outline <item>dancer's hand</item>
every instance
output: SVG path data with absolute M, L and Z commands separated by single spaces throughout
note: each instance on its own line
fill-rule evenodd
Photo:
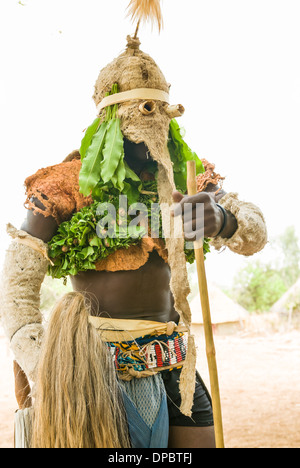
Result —
M 228 210 L 224 215 L 224 211 L 217 204 L 215 192 L 200 192 L 193 196 L 183 195 L 177 191 L 173 193 L 173 200 L 177 205 L 174 210 L 174 216 L 182 215 L 183 218 L 185 239 L 189 241 L 194 241 L 202 237 L 215 237 L 219 235 L 228 238 L 233 235 L 237 228 L 237 223 L 235 218 Z M 197 211 L 196 207 L 199 203 L 204 209 Z M 199 216 L 204 216 L 204 219 L 199 219 Z

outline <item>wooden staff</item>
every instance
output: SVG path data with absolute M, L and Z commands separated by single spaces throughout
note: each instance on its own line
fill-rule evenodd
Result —
M 204 260 L 203 243 L 201 239 L 194 242 L 194 247 L 197 270 L 198 281 L 201 303 L 205 336 L 206 346 L 206 352 L 208 363 L 211 389 L 212 403 L 214 419 L 214 425 L 216 444 L 216 448 L 224 448 L 224 443 L 222 417 L 220 395 L 218 377 L 215 348 L 212 329 L 210 309 L 207 284 Z M 192 196 L 197 194 L 196 167 L 195 161 L 187 161 L 187 185 L 188 195 Z

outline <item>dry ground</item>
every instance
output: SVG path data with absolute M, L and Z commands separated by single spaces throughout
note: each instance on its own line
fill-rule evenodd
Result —
M 228 448 L 300 448 L 300 333 L 295 331 L 287 333 L 264 336 L 245 336 L 239 335 L 215 338 L 222 407 L 225 444 Z M 206 362 L 198 366 L 207 370 Z M 202 358 L 205 359 L 205 351 Z
M 221 393 L 225 444 L 227 448 L 300 448 L 300 330 L 283 331 L 274 333 L 258 330 L 248 329 L 230 336 L 221 336 L 215 335 L 215 341 Z M 13 426 L 14 412 L 16 408 L 13 385 L 12 357 L 8 349 L 6 340 L 0 333 L 0 367 L 1 371 L 0 394 L 0 448 L 13 448 Z M 208 375 L 203 338 L 198 346 L 199 361 L 198 367 L 206 383 L 208 382 Z

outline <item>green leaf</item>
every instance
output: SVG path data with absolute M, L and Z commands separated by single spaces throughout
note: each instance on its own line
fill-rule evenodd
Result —
M 94 136 L 84 158 L 79 176 L 79 180 L 80 192 L 85 196 L 90 195 L 91 191 L 96 185 L 100 178 L 101 169 L 100 165 L 102 158 L 102 153 L 106 137 L 107 127 L 107 123 L 103 122 Z
M 171 159 L 173 164 L 174 176 L 176 187 L 184 193 L 186 192 L 186 187 L 187 169 L 186 165 L 187 161 L 192 160 L 196 161 L 196 173 L 197 175 L 205 171 L 202 162 L 198 157 L 196 153 L 192 151 L 183 139 L 181 134 L 179 125 L 175 119 L 172 119 L 170 123 L 169 132 L 169 136 L 168 147 Z
M 89 256 L 93 255 L 94 254 L 94 250 L 93 247 L 89 246 L 89 247 L 84 248 L 81 252 L 83 256 L 83 259 L 85 259 Z
M 62 267 L 63 270 L 66 270 L 68 267 L 68 259 L 66 256 L 64 263 Z
M 104 148 L 103 149 L 103 159 L 101 163 L 101 177 L 104 183 L 108 182 L 112 178 L 118 168 L 120 170 L 124 168 L 120 164 L 120 160 L 123 160 L 124 156 L 123 137 L 120 126 L 120 120 L 117 118 L 112 118 L 108 123 L 107 131 Z M 120 177 L 118 177 L 118 181 L 120 182 Z M 125 173 L 123 179 L 123 181 L 125 177 Z
M 141 181 L 140 179 L 134 171 L 130 168 L 126 162 L 125 160 L 124 162 L 125 169 L 126 173 L 125 174 L 126 178 L 128 178 L 134 181 L 141 183 Z
M 81 142 L 81 146 L 79 151 L 81 156 L 81 160 L 83 160 L 90 145 L 93 137 L 96 132 L 98 129 L 100 123 L 100 119 L 99 117 L 94 120 L 94 121 L 87 129 L 83 138 Z
M 122 194 L 127 196 L 129 206 L 138 201 L 140 194 L 138 187 L 135 187 L 134 185 L 127 183 L 129 182 L 124 182 L 124 188 Z
M 115 188 L 122 192 L 124 188 L 124 181 L 126 173 L 126 172 L 123 159 L 121 158 L 119 162 L 118 166 L 115 173 L 111 178 L 111 180 Z
M 95 247 L 101 247 L 102 245 L 102 240 L 96 235 L 90 240 L 89 241 L 90 246 Z
M 65 238 L 61 239 L 59 241 L 55 242 L 56 245 L 61 246 L 65 244 L 66 240 Z

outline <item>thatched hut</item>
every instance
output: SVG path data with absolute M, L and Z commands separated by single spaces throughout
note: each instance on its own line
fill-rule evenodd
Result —
M 223 335 L 232 334 L 243 329 L 245 324 L 245 321 L 249 313 L 241 306 L 228 297 L 219 287 L 212 283 L 208 283 L 208 287 L 211 315 L 211 319 L 214 333 Z M 199 294 L 190 301 L 190 306 L 192 314 L 192 332 L 197 335 L 203 333 L 203 322 L 200 298 Z
M 286 319 L 291 326 L 291 324 L 299 326 L 300 322 L 300 277 L 294 284 L 272 307 L 270 311 L 272 314 L 278 317 L 278 319 Z

